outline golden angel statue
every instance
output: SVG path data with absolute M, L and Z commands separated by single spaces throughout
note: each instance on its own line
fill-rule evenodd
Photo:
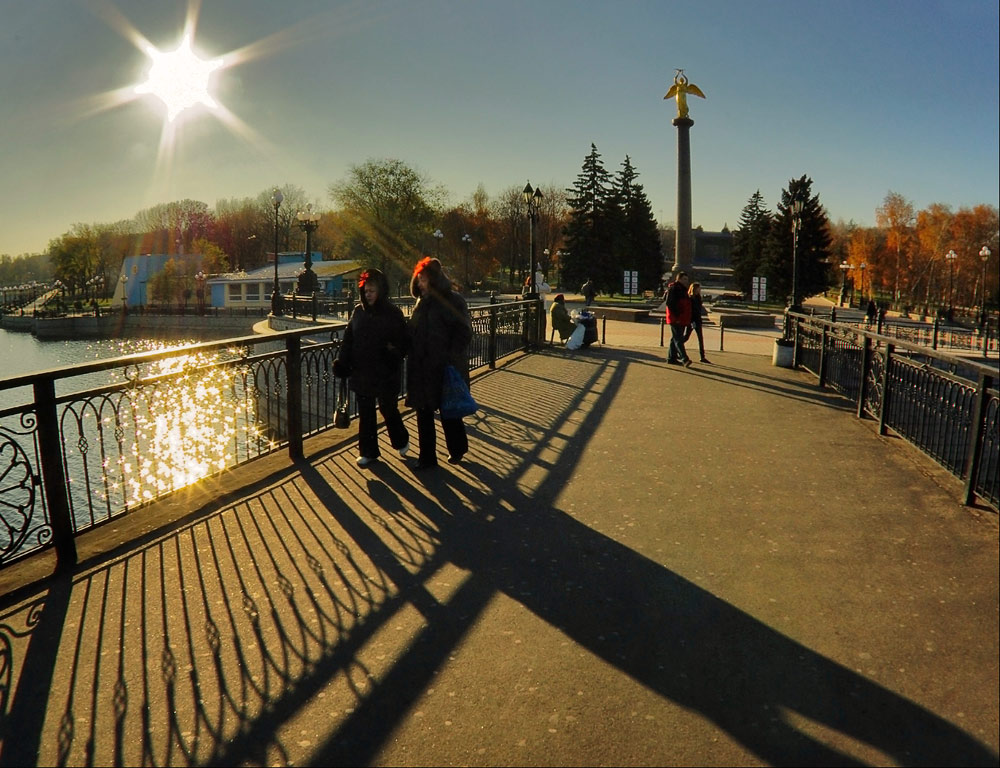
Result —
M 684 69 L 677 69 L 673 80 L 673 84 L 668 91 L 664 98 L 665 99 L 676 97 L 678 112 L 677 118 L 688 118 L 689 113 L 687 102 L 686 95 L 689 94 L 703 98 L 706 98 L 702 91 L 695 85 L 689 82 L 688 78 L 684 74 Z

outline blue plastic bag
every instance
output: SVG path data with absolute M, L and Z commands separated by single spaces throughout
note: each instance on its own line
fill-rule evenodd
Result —
M 441 417 L 445 419 L 457 419 L 474 414 L 478 409 L 478 405 L 473 398 L 469 389 L 459 372 L 453 366 L 449 365 L 445 367 L 441 407 Z

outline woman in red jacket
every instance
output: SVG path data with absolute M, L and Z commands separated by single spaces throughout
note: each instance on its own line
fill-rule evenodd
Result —
M 684 272 L 679 272 L 672 283 L 668 286 L 666 302 L 666 319 L 671 329 L 671 338 L 668 355 L 667 362 L 671 364 L 682 364 L 689 367 L 693 364 L 686 352 L 684 344 L 686 331 L 691 322 L 692 312 L 691 300 L 688 294 L 688 275 Z

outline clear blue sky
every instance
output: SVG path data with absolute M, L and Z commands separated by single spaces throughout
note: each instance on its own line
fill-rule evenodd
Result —
M 467 199 L 481 182 L 491 196 L 514 184 L 572 185 L 593 141 L 612 172 L 629 153 L 661 224 L 674 223 L 676 203 L 675 105 L 662 99 L 680 67 L 708 98 L 691 98 L 693 223 L 710 230 L 735 226 L 745 202 L 759 188 L 772 209 L 789 179 L 808 173 L 831 218 L 873 226 L 875 209 L 891 189 L 915 204 L 998 205 L 998 12 L 996 0 L 791 1 L 397 0 L 331 1 L 208 0 L 197 6 L 196 53 L 212 58 L 250 47 L 243 59 L 215 73 L 212 92 L 232 117 L 226 122 L 205 111 L 176 122 L 170 154 L 157 162 L 165 109 L 150 95 L 99 112 L 92 109 L 97 96 L 138 83 L 150 60 L 129 38 L 129 25 L 160 49 L 177 47 L 188 12 L 188 2 L 0 0 L 0 253 L 37 252 L 76 222 L 93 223 L 121 220 L 152 204 L 189 197 L 205 202 L 252 196 L 276 184 L 297 184 L 322 208 L 329 207 L 328 186 L 367 158 L 398 157 L 446 187 L 455 203 Z

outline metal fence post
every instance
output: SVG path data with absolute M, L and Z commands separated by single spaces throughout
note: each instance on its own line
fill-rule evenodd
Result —
M 57 555 L 58 569 L 63 570 L 75 566 L 77 562 L 74 527 L 71 517 L 67 485 L 63 463 L 63 444 L 59 433 L 58 418 L 55 402 L 55 389 L 54 380 L 50 378 L 40 378 L 33 385 L 36 413 L 38 421 L 37 430 L 39 445 L 47 447 L 41 453 L 40 459 L 46 503 L 53 537 L 53 542 Z
M 867 378 L 871 365 L 872 343 L 871 338 L 865 334 L 862 353 L 857 408 L 856 413 L 858 418 L 863 418 L 867 386 Z
M 933 324 L 932 349 L 937 350 L 939 327 L 939 318 L 935 317 Z
M 495 369 L 496 365 L 496 350 L 497 346 L 496 342 L 497 322 L 497 306 L 493 303 L 494 297 L 491 293 L 491 303 L 489 311 L 488 338 L 488 365 L 490 369 Z
M 301 386 L 302 388 L 301 369 L 301 338 L 297 336 L 289 336 L 286 340 L 287 355 L 286 359 L 287 381 L 287 423 L 289 446 L 289 454 L 293 461 L 303 459 L 303 436 Z
M 891 395 L 891 379 L 889 375 L 889 370 L 891 362 L 891 358 L 895 348 L 895 344 L 890 342 L 885 345 L 885 352 L 883 364 L 882 379 L 881 383 L 882 387 L 882 398 L 879 416 L 878 435 L 886 435 L 886 421 L 889 402 Z
M 792 368 L 795 369 L 799 367 L 799 351 L 800 329 L 800 324 L 798 318 L 792 318 L 791 322 L 793 346 L 793 351 Z
M 993 385 L 994 377 L 983 373 L 979 376 L 976 400 L 973 411 L 972 427 L 969 431 L 969 441 L 965 466 L 965 475 L 964 504 L 971 505 L 974 501 L 976 496 L 975 489 L 979 471 L 985 439 L 985 416 L 989 395 L 989 391 Z
M 825 387 L 826 379 L 826 352 L 828 336 L 828 327 L 824 324 L 821 336 L 821 343 L 819 355 L 818 372 L 818 385 L 821 389 Z

